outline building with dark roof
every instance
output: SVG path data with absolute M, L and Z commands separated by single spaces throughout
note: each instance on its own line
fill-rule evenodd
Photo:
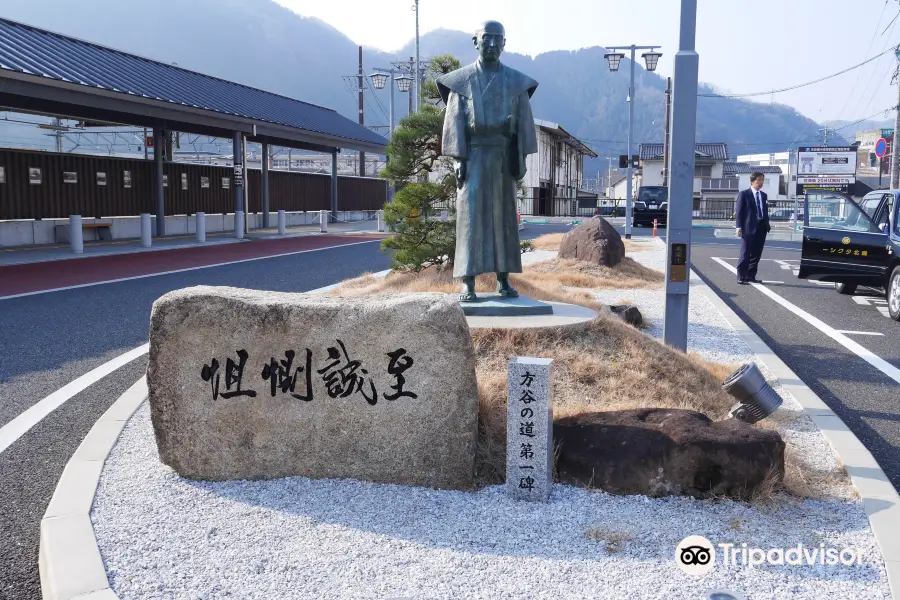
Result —
M 323 107 L 45 30 L 0 18 L 0 105 L 6 109 L 78 120 L 93 125 L 129 125 L 152 128 L 154 153 L 152 183 L 158 235 L 165 235 L 165 198 L 164 153 L 169 161 L 174 157 L 171 131 L 187 132 L 231 139 L 234 160 L 232 185 L 235 215 L 244 215 L 244 140 L 261 143 L 266 156 L 269 144 L 331 154 L 330 206 L 334 219 L 338 210 L 337 154 L 341 149 L 383 153 L 388 140 L 329 108 Z M 270 212 L 268 162 L 263 161 L 262 210 L 264 228 Z M 33 189 L 34 202 L 50 203 L 52 193 L 47 186 Z M 236 237 L 243 237 L 243 218 L 236 219 Z

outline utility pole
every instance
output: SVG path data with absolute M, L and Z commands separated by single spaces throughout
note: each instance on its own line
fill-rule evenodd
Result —
M 358 96 L 359 124 L 364 127 L 364 89 L 363 52 L 363 48 L 360 44 L 358 48 Z M 365 165 L 365 152 L 359 151 L 359 176 L 364 178 L 366 174 Z
M 415 61 L 416 69 L 413 75 L 415 79 L 415 103 L 416 111 L 417 113 L 421 105 L 420 94 L 420 72 L 418 68 L 420 64 L 420 49 L 419 26 L 419 0 L 415 0 L 415 3 L 413 9 L 415 12 L 415 26 L 416 48 Z
M 827 147 L 828 143 L 828 138 L 829 132 L 836 133 L 836 130 L 828 127 L 828 122 L 826 121 L 824 128 L 818 129 L 818 133 L 824 135 L 823 141 L 823 145 Z
M 894 136 L 893 140 L 891 158 L 891 171 L 890 188 L 893 189 L 900 187 L 900 144 L 897 143 L 900 135 L 900 82 L 897 82 L 898 74 L 900 70 L 899 66 L 892 80 L 898 83 L 898 105 L 895 109 Z M 895 50 L 895 56 L 900 64 L 900 45 Z
M 143 129 L 144 136 L 143 137 L 144 159 L 147 160 L 148 158 L 148 149 L 147 145 L 148 133 L 146 126 Z
M 668 185 L 669 161 L 670 132 L 671 90 L 671 77 L 667 77 L 666 98 L 665 130 L 664 143 L 663 187 Z
M 695 49 L 697 10 L 697 0 L 681 0 L 679 50 L 674 59 L 674 86 L 673 95 L 669 193 L 667 235 L 666 296 L 664 330 L 664 343 L 685 352 L 687 345 L 690 272 L 690 247 L 692 222 L 699 56 Z

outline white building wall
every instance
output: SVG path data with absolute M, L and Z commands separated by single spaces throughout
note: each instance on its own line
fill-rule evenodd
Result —
M 764 173 L 765 177 L 764 185 L 762 189 L 767 195 L 770 200 L 778 199 L 779 186 L 781 175 L 776 173 Z M 750 189 L 750 173 L 739 174 L 739 190 Z

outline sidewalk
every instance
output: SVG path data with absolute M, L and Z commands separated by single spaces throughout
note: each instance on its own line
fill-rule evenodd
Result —
M 69 244 L 36 245 L 0 249 L 0 267 L 64 260 L 150 252 L 212 246 L 250 241 L 323 235 L 318 224 L 289 227 L 284 236 L 278 236 L 277 228 L 255 229 L 246 233 L 244 240 L 239 240 L 234 237 L 234 232 L 220 232 L 207 234 L 206 242 L 197 242 L 195 235 L 183 235 L 154 237 L 150 248 L 143 248 L 139 238 L 84 243 L 84 253 L 74 254 Z M 376 221 L 366 221 L 332 223 L 328 224 L 328 234 L 376 234 Z

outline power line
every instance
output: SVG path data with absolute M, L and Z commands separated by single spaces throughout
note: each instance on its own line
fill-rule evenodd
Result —
M 885 0 L 883 7 L 865 55 L 868 59 L 869 53 L 870 53 L 876 37 L 889 0 Z M 850 88 L 844 105 L 838 114 L 845 114 L 845 111 L 857 87 L 862 71 L 857 71 L 857 76 L 853 84 Z
M 729 98 L 742 98 L 762 96 L 790 91 L 818 83 L 838 76 L 860 67 L 879 58 L 894 48 L 890 48 L 883 52 L 860 63 L 833 74 L 808 82 L 784 88 L 766 91 L 741 94 L 732 94 L 728 95 L 718 94 L 698 94 L 698 97 Z

